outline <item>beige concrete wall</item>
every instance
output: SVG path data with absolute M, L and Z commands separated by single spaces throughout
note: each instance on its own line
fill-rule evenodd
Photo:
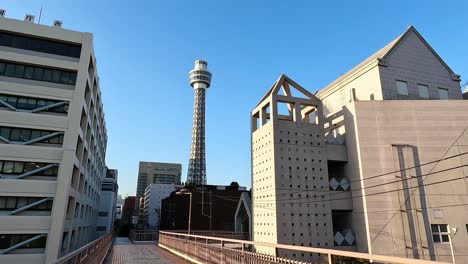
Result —
M 379 66 L 375 63 L 350 77 L 343 82 L 336 85 L 336 88 L 329 90 L 331 91 L 320 95 L 320 99 L 322 100 L 324 108 L 324 115 L 326 116 L 331 113 L 341 110 L 342 107 L 348 104 L 352 101 L 351 94 L 351 89 L 354 88 L 357 101 L 358 100 L 369 100 L 372 93 L 374 96 L 374 100 L 383 100 L 380 79 Z
M 371 253 L 406 257 L 415 257 L 431 259 L 431 252 L 436 260 L 451 262 L 450 243 L 433 244 L 429 224 L 447 224 L 452 228 L 458 228 L 458 232 L 452 239 L 457 263 L 468 262 L 467 256 L 468 252 L 468 238 L 465 226 L 468 222 L 467 206 L 452 206 L 468 203 L 468 183 L 466 177 L 468 169 L 449 169 L 468 163 L 468 154 L 423 166 L 419 165 L 468 151 L 468 134 L 465 130 L 468 126 L 468 102 L 455 100 L 447 101 L 421 101 L 380 101 L 356 102 L 346 107 L 345 114 L 349 163 L 347 173 L 353 182 L 353 224 L 358 237 L 358 250 Z M 401 166 L 414 168 L 370 179 L 370 177 L 399 170 Z M 398 147 L 391 145 L 402 145 L 402 156 L 398 156 Z M 424 188 L 418 188 L 418 179 L 423 179 Z M 446 169 L 450 170 L 426 176 L 425 175 Z M 405 195 L 404 188 L 408 189 L 413 195 Z M 450 181 L 445 183 L 436 183 L 441 181 Z M 437 217 L 436 213 L 441 213 L 441 217 Z M 413 239 L 410 231 L 414 230 Z M 400 212 L 400 207 L 406 210 Z

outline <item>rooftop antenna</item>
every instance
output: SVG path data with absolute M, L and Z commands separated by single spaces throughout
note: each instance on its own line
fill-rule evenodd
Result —
M 38 22 L 38 24 L 40 24 L 42 12 L 42 8 L 43 10 L 42 3 L 41 5 L 40 12 Z

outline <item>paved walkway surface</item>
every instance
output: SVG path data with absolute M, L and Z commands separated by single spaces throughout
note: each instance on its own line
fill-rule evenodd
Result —
M 128 238 L 122 237 L 115 238 L 113 246 L 111 247 L 104 263 L 109 264 L 122 264 L 126 263 L 133 264 L 145 264 L 149 263 L 164 264 L 184 264 L 188 263 L 180 258 L 158 247 L 155 242 L 141 243 L 132 243 Z

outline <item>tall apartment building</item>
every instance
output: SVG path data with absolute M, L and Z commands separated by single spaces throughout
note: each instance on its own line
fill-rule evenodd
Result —
M 146 188 L 149 184 L 173 184 L 177 185 L 180 184 L 181 178 L 181 173 L 182 165 L 174 163 L 148 162 L 140 162 L 137 183 L 137 190 L 136 192 L 137 200 L 144 196 Z
M 466 205 L 468 201 L 467 158 L 468 124 L 468 101 L 464 101 L 460 87 L 460 79 L 413 27 L 409 27 L 405 32 L 380 50 L 316 93 L 311 94 L 286 76 L 282 75 L 252 112 L 252 174 L 253 240 L 260 241 L 329 248 L 420 259 L 462 263 L 468 262 L 466 247 L 468 243 Z M 279 255 L 316 260 L 321 256 L 280 251 Z
M 114 169 L 110 169 L 106 168 L 106 176 L 101 179 L 101 192 L 99 204 L 98 219 L 97 218 L 96 232 L 98 237 L 102 236 L 108 233 L 113 231 L 114 223 L 116 216 L 116 210 L 118 187 L 118 170 Z
M 99 204 L 101 184 L 100 179 L 105 175 L 105 160 L 107 135 L 93 45 L 92 34 L 79 32 L 0 17 L 0 204 L 0 263 L 50 263 L 59 257 L 80 247 L 96 238 L 95 226 Z

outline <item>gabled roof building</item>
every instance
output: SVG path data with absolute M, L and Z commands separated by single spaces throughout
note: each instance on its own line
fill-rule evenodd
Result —
M 460 85 L 460 78 L 440 57 L 412 25 L 402 34 L 383 48 L 313 95 L 285 75 L 281 76 L 251 113 L 252 147 L 252 235 L 253 241 L 339 249 L 410 258 L 462 263 L 468 262 L 465 246 L 468 242 L 466 231 L 468 216 L 465 212 L 468 204 L 468 143 L 468 101 L 464 101 Z M 323 256 L 316 254 L 301 254 L 285 251 L 268 253 L 309 261 L 319 261 Z M 259 247 L 257 251 L 262 252 L 268 249 Z

